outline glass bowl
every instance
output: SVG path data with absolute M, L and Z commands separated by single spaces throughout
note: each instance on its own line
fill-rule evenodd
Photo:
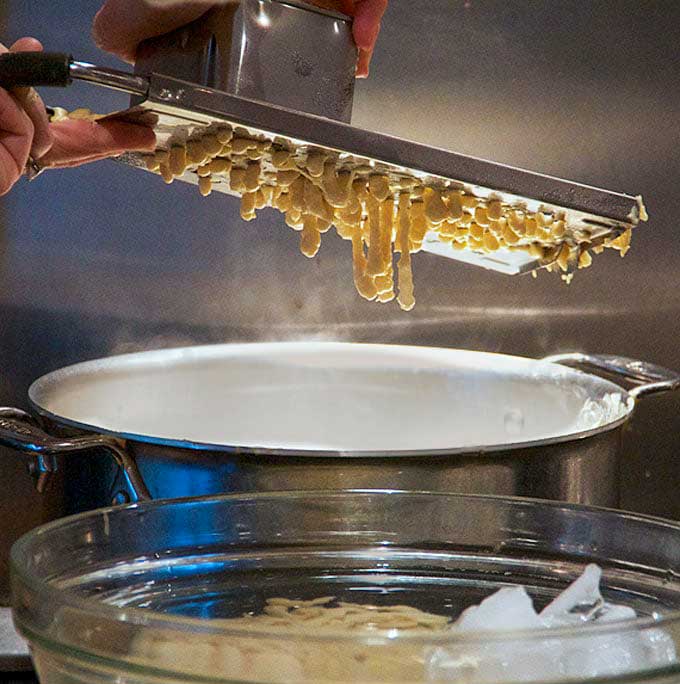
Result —
M 41 683 L 252 682 L 278 684 L 330 682 L 456 682 L 498 684 L 527 681 L 680 681 L 680 524 L 622 512 L 522 499 L 416 492 L 376 491 L 336 491 L 251 494 L 143 503 L 85 513 L 38 528 L 15 543 L 11 559 L 15 625 L 30 644 Z M 501 587 L 523 585 L 539 609 L 577 578 L 590 562 L 603 568 L 601 587 L 605 600 L 635 608 L 637 619 L 537 630 L 493 629 L 462 633 L 409 619 L 418 610 L 452 619 Z M 265 606 L 284 606 L 318 598 L 318 605 L 309 606 L 310 623 L 275 626 L 244 616 L 261 615 Z M 340 602 L 370 605 L 377 618 L 370 628 L 352 629 L 323 623 Z M 408 606 L 394 625 L 380 622 L 386 606 Z

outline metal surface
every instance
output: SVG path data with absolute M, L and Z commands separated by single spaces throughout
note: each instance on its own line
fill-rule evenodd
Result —
M 288 145 L 296 149 L 311 147 L 338 155 L 341 162 L 353 165 L 369 164 L 382 173 L 415 176 L 426 184 L 462 188 L 480 197 L 500 197 L 504 203 L 534 212 L 565 213 L 568 237 L 575 243 L 584 241 L 581 232 L 585 231 L 588 241 L 603 242 L 605 238 L 620 235 L 626 228 L 637 226 L 643 214 L 641 198 L 608 191 L 544 175 L 387 136 L 253 100 L 248 100 L 151 73 L 149 91 L 145 100 L 131 110 L 113 115 L 112 118 L 154 125 L 160 148 L 168 148 L 174 143 L 181 143 L 213 124 L 224 122 L 244 128 L 250 134 Z M 465 262 L 512 275 L 527 272 L 545 265 L 542 259 L 501 249 L 491 255 L 469 251 L 460 257 Z M 424 243 L 425 251 L 456 260 L 461 253 L 442 243 L 429 234 Z M 140 154 L 120 156 L 121 161 L 143 170 L 148 170 Z M 212 185 L 214 190 L 237 196 L 225 178 Z M 195 171 L 188 171 L 179 179 L 196 185 L 200 179 Z M 577 268 L 574 262 L 569 270 Z
M 246 451 L 234 453 L 176 448 L 129 440 L 127 446 L 153 498 L 160 499 L 221 494 L 227 492 L 267 491 L 381 487 L 411 489 L 421 487 L 432 491 L 531 497 L 603 506 L 616 507 L 620 501 L 619 465 L 622 428 L 617 426 L 607 432 L 586 438 L 576 443 L 559 443 L 544 447 L 510 449 L 481 454 L 441 454 L 424 458 L 399 456 L 362 458 L 260 455 Z M 110 487 L 98 486 L 92 491 L 100 506 L 110 505 Z M 110 468 L 106 483 L 117 477 L 116 469 Z M 63 428 L 56 422 L 50 428 L 56 432 Z M 79 482 L 78 474 L 69 472 L 68 476 Z
M 143 96 L 147 93 L 149 84 L 147 79 L 143 77 L 133 75 L 127 72 L 104 68 L 84 62 L 72 61 L 69 70 L 72 78 L 83 81 L 94 83 L 114 90 L 118 90 L 130 94 Z
M 612 192 L 386 136 L 348 126 L 338 128 L 334 119 L 347 122 L 351 117 L 356 52 L 351 47 L 350 23 L 321 12 L 311 11 L 274 0 L 246 0 L 241 4 L 230 3 L 212 10 L 192 24 L 166 36 L 150 40 L 141 47 L 135 67 L 138 78 L 130 77 L 134 107 L 110 117 L 154 126 L 159 147 L 166 149 L 206 130 L 211 124 L 228 123 L 245 129 L 247 133 L 298 149 L 314 147 L 336 155 L 348 168 L 369 164 L 382 173 L 413 176 L 432 186 L 461 188 L 483 198 L 495 197 L 522 210 L 565 214 L 568 241 L 574 245 L 586 242 L 599 245 L 647 219 L 641 198 Z M 528 254 L 502 249 L 491 255 L 468 250 L 463 254 L 440 243 L 433 233 L 425 237 L 424 251 L 512 275 L 534 270 L 551 263 Z M 126 74 L 74 62 L 72 77 L 125 91 Z M 141 154 L 124 154 L 118 159 L 140 169 L 148 170 Z M 212 189 L 237 196 L 226 179 L 214 179 Z M 199 179 L 195 169 L 184 174 L 179 180 L 197 184 Z M 344 43 L 329 49 L 327 35 Z M 573 259 L 567 269 L 570 274 L 578 267 Z
M 411 174 L 430 184 L 444 182 L 463 188 L 481 197 L 498 195 L 504 202 L 533 211 L 565 212 L 569 231 L 588 229 L 591 238 L 620 234 L 625 228 L 637 226 L 643 213 L 640 198 L 588 186 L 376 133 L 325 118 L 208 88 L 186 81 L 148 72 L 145 78 L 134 83 L 135 92 L 146 91 L 144 100 L 130 109 L 112 114 L 105 118 L 154 126 L 159 147 L 168 148 L 175 142 L 183 142 L 193 134 L 213 124 L 224 123 L 245 128 L 250 134 L 293 144 L 296 148 L 310 146 L 339 154 L 342 162 L 348 155 L 358 163 L 372 164 L 386 173 Z M 95 83 L 101 73 L 100 85 L 123 89 L 122 80 L 105 69 L 83 68 L 88 80 Z M 538 261 L 506 253 L 505 261 L 520 260 L 516 268 L 499 266 L 502 272 L 523 272 Z M 118 158 L 130 165 L 147 170 L 142 156 L 131 152 Z M 226 181 L 214 183 L 214 190 L 237 196 Z M 495 269 L 492 258 L 467 255 L 463 258 L 471 262 L 481 259 Z M 198 175 L 188 171 L 179 180 L 198 184 Z M 427 243 L 431 252 L 456 257 L 433 245 L 431 238 Z M 502 251 L 494 256 L 500 261 L 504 259 Z
M 580 353 L 566 353 L 547 357 L 543 360 L 554 363 L 569 363 L 596 369 L 612 375 L 633 381 L 637 384 L 628 393 L 635 398 L 673 390 L 680 388 L 680 374 L 661 367 L 657 365 L 613 355 L 592 355 Z
M 314 7 L 308 4 L 273 0 L 243 0 L 239 3 L 230 2 L 219 5 L 195 22 L 170 34 L 146 41 L 139 48 L 134 71 L 142 77 L 152 73 L 163 74 L 205 88 L 210 88 L 296 110 L 347 122 L 351 120 L 357 54 L 351 34 L 351 20 L 346 16 Z
M 124 474 L 130 495 L 129 501 L 136 501 L 149 498 L 148 492 L 139 474 L 135 463 L 126 452 L 123 444 L 115 440 L 99 435 L 69 439 L 57 439 L 44 432 L 30 417 L 16 409 L 8 408 L 4 409 L 0 408 L 0 443 L 33 456 L 33 460 L 29 465 L 29 471 L 35 478 L 37 491 L 41 493 L 45 491 L 53 473 L 57 466 L 53 457 L 82 452 L 91 452 L 98 449 L 107 451 Z
M 62 369 L 37 380 L 29 390 L 29 399 L 39 415 L 72 428 L 100 432 L 122 440 L 146 441 L 164 446 L 257 453 L 272 456 L 341 456 L 345 458 L 468 454 L 546 445 L 588 437 L 618 426 L 631 415 L 635 403 L 620 386 L 597 377 L 542 361 L 474 351 L 420 347 L 311 342 L 223 345 L 155 351 L 91 361 Z M 12 446 L 21 447 L 42 435 L 30 429 L 28 438 L 17 438 Z M 680 382 L 680 375 L 662 368 L 671 385 Z
M 519 275 L 533 271 L 537 266 L 537 260 L 528 253 L 508 250 L 502 248 L 492 253 L 482 253 L 469 250 L 456 250 L 454 255 L 452 255 L 451 245 L 441 242 L 436 234 L 428 233 L 425 237 L 422 248 L 423 252 L 448 258 L 454 258 L 458 261 L 491 270 L 508 275 Z
M 467 351 L 396 346 L 313 343 L 230 345 L 149 352 L 89 362 L 62 369 L 35 382 L 28 393 L 50 434 L 90 433 L 90 438 L 59 440 L 27 424 L 20 415 L 0 422 L 0 444 L 33 453 L 53 455 L 107 442 L 126 446 L 127 459 L 116 459 L 126 474 L 127 489 L 111 468 L 104 488 L 92 487 L 102 506 L 111 502 L 111 481 L 119 482 L 116 496 L 167 498 L 248 491 L 329 489 L 374 487 L 528 496 L 611 506 L 618 504 L 619 486 L 617 470 L 621 427 L 633 411 L 634 401 L 624 389 L 601 378 L 541 361 Z M 628 359 L 592 355 L 590 363 L 629 380 L 632 367 L 639 381 L 644 364 Z M 646 371 L 654 380 L 637 388 L 657 387 L 662 377 L 670 389 L 680 385 L 680 375 L 651 365 Z
M 149 92 L 145 102 L 130 110 L 110 115 L 114 118 L 153 123 L 161 146 L 167 145 L 173 135 L 182 139 L 196 127 L 218 122 L 228 122 L 274 139 L 278 138 L 350 155 L 366 162 L 374 161 L 397 173 L 408 171 L 427 181 L 449 180 L 485 197 L 497 191 L 507 203 L 522 205 L 533 211 L 543 206 L 546 211 L 566 210 L 570 224 L 601 228 L 606 231 L 637 224 L 640 218 L 639 198 L 596 188 L 408 141 L 323 118 L 238 97 L 157 74 L 151 74 Z M 142 166 L 131 154 L 126 159 L 130 163 Z M 215 189 L 230 192 L 225 183 Z

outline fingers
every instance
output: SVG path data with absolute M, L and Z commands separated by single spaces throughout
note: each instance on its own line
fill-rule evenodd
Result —
M 105 154 L 93 155 L 76 159 L 72 159 L 66 160 L 50 165 L 49 168 L 54 169 L 59 169 L 72 168 L 112 158 L 119 155 L 107 153 Z
M 127 151 L 152 151 L 155 147 L 155 135 L 151 128 L 115 121 L 92 122 L 84 120 L 66 120 L 51 125 L 54 141 L 52 148 L 40 161 L 42 165 L 52 167 L 66 167 L 79 165 L 88 162 L 119 155 Z
M 36 125 L 26 110 L 28 104 L 32 113 L 34 110 L 35 94 L 31 95 L 30 89 L 18 89 L 10 93 L 0 88 L 0 195 L 6 194 L 23 173 L 26 166 L 36 132 Z M 26 38 L 19 41 L 12 46 L 12 50 L 21 49 L 42 49 L 40 43 L 34 39 Z M 41 126 L 39 151 L 49 149 L 49 141 L 45 138 L 44 127 Z M 0 53 L 8 52 L 7 48 L 0 44 Z M 36 121 L 38 125 L 42 125 L 36 112 Z
M 30 119 L 17 100 L 4 89 L 0 89 L 0 195 L 7 193 L 22 174 L 26 166 L 30 151 L 34 128 Z
M 52 137 L 49 125 L 49 121 L 43 101 L 33 88 L 19 88 L 11 92 L 23 107 L 34 125 L 34 131 L 31 155 L 36 159 L 44 155 L 50 148 L 52 144 Z M 42 51 L 42 44 L 34 38 L 22 38 L 13 44 L 10 50 L 14 52 L 35 51 Z
M 329 9 L 336 10 L 354 16 L 353 29 L 354 39 L 358 49 L 358 58 L 356 74 L 358 78 L 367 78 L 369 71 L 369 66 L 380 29 L 382 18 L 387 7 L 388 0 L 311 0 L 312 4 Z
M 370 63 L 372 58 L 372 51 L 362 49 L 358 49 L 358 57 L 356 69 L 356 77 L 363 79 L 368 78 L 369 74 L 370 67 Z
M 13 93 L 22 106 L 34 125 L 34 132 L 31 150 L 31 154 L 34 159 L 38 159 L 48 152 L 52 145 L 53 141 L 52 135 L 49 124 L 49 119 L 43 101 L 34 89 L 30 88 L 26 89 L 20 89 L 22 92 Z
M 14 43 L 10 49 L 10 51 L 15 52 L 42 51 L 43 47 L 39 40 L 31 37 L 25 37 L 18 40 Z
M 143 40 L 164 34 L 199 18 L 215 3 L 204 0 L 191 0 L 179 3 L 166 0 L 156 3 L 144 2 L 140 0 L 107 0 L 94 18 L 93 36 L 96 43 L 100 48 L 112 53 L 129 62 L 134 62 L 137 47 Z
M 387 7 L 387 0 L 358 0 L 355 4 L 355 17 L 353 27 L 353 32 L 355 41 L 358 47 L 365 50 L 373 50 L 380 30 L 382 18 Z
M 357 77 L 366 78 L 369 73 L 369 67 L 373 51 L 380 31 L 382 18 L 387 7 L 388 0 L 356 0 L 354 13 L 353 32 L 355 42 L 359 51 L 359 56 L 357 68 Z

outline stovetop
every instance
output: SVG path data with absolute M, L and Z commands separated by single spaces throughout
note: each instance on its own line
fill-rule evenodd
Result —
M 0 681 L 4 682 L 19 678 L 23 681 L 31 681 L 32 665 L 27 644 L 16 632 L 12 623 L 11 610 L 5 607 L 0 607 Z

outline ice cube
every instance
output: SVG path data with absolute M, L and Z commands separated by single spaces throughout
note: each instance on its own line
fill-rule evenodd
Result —
M 569 679 L 587 679 L 636 672 L 677 663 L 674 639 L 661 629 L 640 630 L 632 627 L 628 631 L 618 630 L 608 634 L 580 632 L 557 636 L 523 637 L 513 640 L 459 642 L 433 649 L 427 654 L 426 667 L 428 682 L 464 682 L 468 684 L 502 684 L 507 681 L 522 682 Z M 526 590 L 521 586 L 504 588 L 486 598 L 478 605 L 467 608 L 450 628 L 455 632 L 469 632 L 530 630 L 569 626 L 588 630 L 587 624 L 623 622 L 636 618 L 636 611 L 629 607 L 605 602 L 600 591 L 601 569 L 592 563 L 586 567 L 583 574 L 538 614 Z
M 601 568 L 594 564 L 589 564 L 578 578 L 541 611 L 540 616 L 546 626 L 551 626 L 557 622 L 563 621 L 567 614 L 575 608 L 579 606 L 596 604 L 602 601 L 602 596 L 599 588 L 602 572 Z
M 465 610 L 451 628 L 461 631 L 516 630 L 541 628 L 543 624 L 535 610 L 532 601 L 523 586 L 503 588 L 483 600 L 479 605 L 470 607 Z
M 491 642 L 484 644 L 460 644 L 437 648 L 431 654 L 427 661 L 426 677 L 428 682 L 464 682 L 468 684 L 502 684 L 509 681 L 516 682 L 533 682 L 559 678 L 558 664 L 562 654 L 560 644 L 556 641 L 543 641 L 519 640 L 508 642 Z

